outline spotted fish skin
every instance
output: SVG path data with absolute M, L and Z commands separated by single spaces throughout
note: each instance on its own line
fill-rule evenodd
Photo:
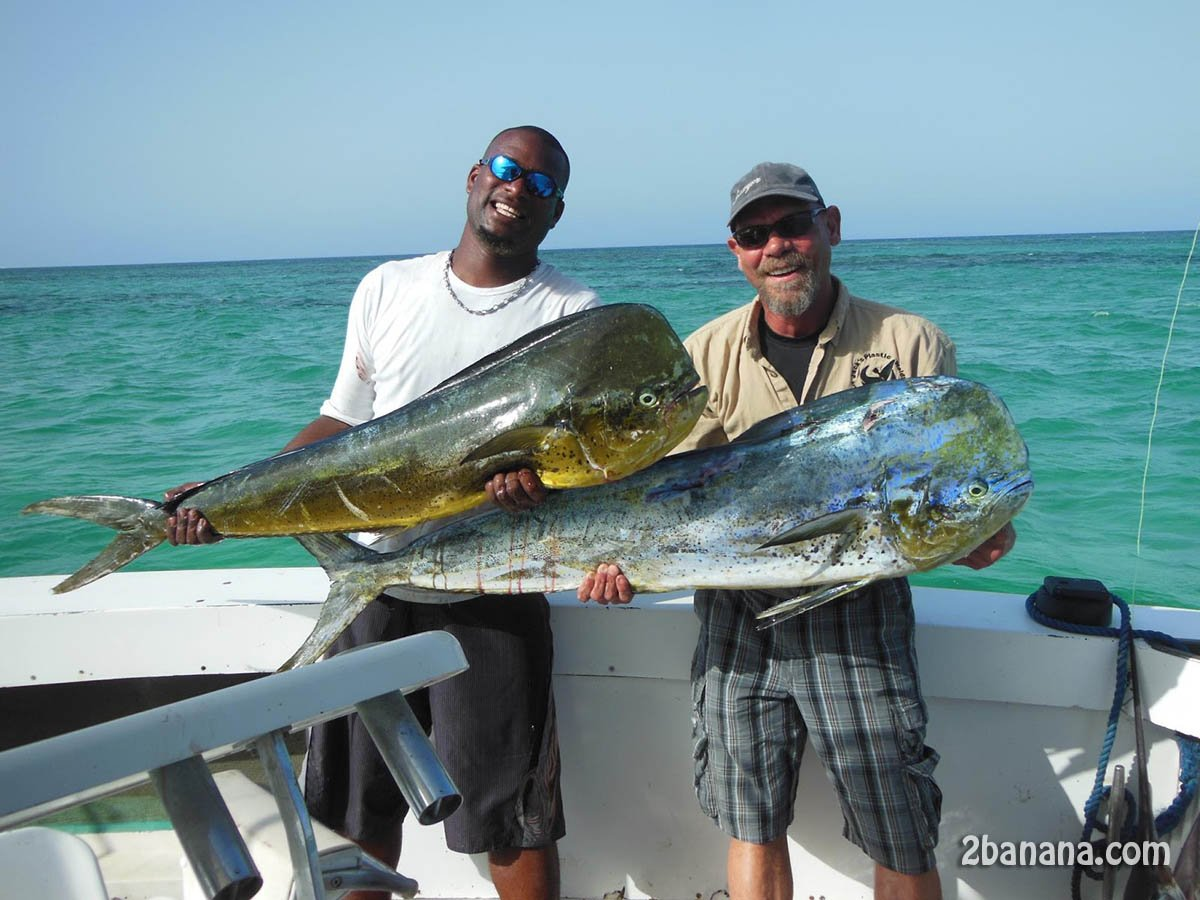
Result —
M 119 568 L 166 539 L 166 519 L 180 506 L 199 508 L 221 536 L 232 538 L 364 531 L 415 524 L 471 509 L 485 501 L 484 482 L 497 472 L 530 466 L 550 488 L 574 488 L 619 479 L 660 459 L 688 433 L 704 408 L 707 394 L 679 338 L 659 311 L 641 304 L 614 304 L 581 311 L 538 328 L 400 409 L 319 442 L 251 464 L 200 485 L 166 503 L 109 495 L 61 497 L 32 504 L 23 511 L 83 518 L 118 530 L 118 536 L 99 556 L 53 589 L 57 592 L 73 590 Z
M 1027 448 L 1002 400 L 984 386 L 946 375 L 876 383 L 830 396 L 761 422 L 733 443 L 673 456 L 619 482 L 550 496 L 539 508 L 521 515 L 490 511 L 432 532 L 389 554 L 371 554 L 350 549 L 335 539 L 305 543 L 331 575 L 330 613 L 339 603 L 354 611 L 389 584 L 428 589 L 427 602 L 453 602 L 458 594 L 501 594 L 572 589 L 601 563 L 617 562 L 637 592 L 653 592 L 692 588 L 823 588 L 831 595 L 881 579 L 927 570 L 964 556 L 1015 517 L 1033 490 Z

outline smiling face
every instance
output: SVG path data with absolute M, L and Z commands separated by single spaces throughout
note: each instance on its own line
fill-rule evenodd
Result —
M 840 212 L 836 206 L 830 206 L 817 215 L 810 230 L 801 236 L 786 238 L 773 231 L 764 246 L 753 249 L 742 248 L 732 237 L 727 242 L 748 282 L 755 288 L 767 312 L 769 324 L 782 334 L 788 331 L 777 327 L 772 319 L 799 319 L 811 310 L 827 312 L 833 298 L 830 273 L 831 249 L 840 242 Z M 734 224 L 735 229 L 756 225 L 771 225 L 783 219 L 811 208 L 808 202 L 784 197 L 768 197 L 752 204 L 739 214 Z
M 467 216 L 470 229 L 482 245 L 497 256 L 515 256 L 535 252 L 550 230 L 556 225 L 564 210 L 563 201 L 557 197 L 542 198 L 531 192 L 524 176 L 508 183 L 496 178 L 486 165 L 476 164 L 470 171 L 467 181 Z M 523 169 L 543 172 L 552 177 L 560 188 L 565 188 L 569 174 L 568 161 L 558 146 L 539 132 L 531 129 L 514 129 L 498 134 L 489 145 L 483 159 L 502 154 L 518 163 Z

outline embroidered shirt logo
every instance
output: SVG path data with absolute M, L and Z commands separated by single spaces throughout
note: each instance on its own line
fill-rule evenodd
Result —
M 886 352 L 872 352 L 861 355 L 854 360 L 851 378 L 851 386 L 858 387 L 883 381 L 903 379 L 907 376 L 895 358 Z

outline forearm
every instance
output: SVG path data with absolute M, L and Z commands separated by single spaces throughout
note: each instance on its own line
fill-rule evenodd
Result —
M 285 446 L 281 452 L 288 452 L 335 435 L 351 428 L 347 424 L 331 417 L 321 415 L 306 426 Z

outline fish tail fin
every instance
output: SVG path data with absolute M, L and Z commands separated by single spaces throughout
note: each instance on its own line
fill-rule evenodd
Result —
M 296 536 L 296 540 L 312 554 L 330 578 L 330 588 L 313 630 L 292 656 L 277 671 L 285 671 L 314 662 L 320 658 L 341 633 L 381 590 L 371 577 L 366 561 L 377 555 L 341 534 L 309 534 Z
M 336 639 L 350 624 L 353 620 L 378 594 L 378 590 L 370 586 L 365 587 L 351 580 L 331 580 L 330 589 L 313 630 L 291 657 L 280 666 L 278 671 L 285 671 L 314 662 L 321 658 Z
M 114 529 L 119 533 L 106 548 L 90 562 L 53 588 L 53 593 L 64 593 L 88 584 L 122 567 L 165 540 L 167 515 L 161 504 L 145 499 L 105 495 L 84 495 L 53 498 L 31 504 L 21 511 L 26 514 L 49 514 L 82 519 Z

